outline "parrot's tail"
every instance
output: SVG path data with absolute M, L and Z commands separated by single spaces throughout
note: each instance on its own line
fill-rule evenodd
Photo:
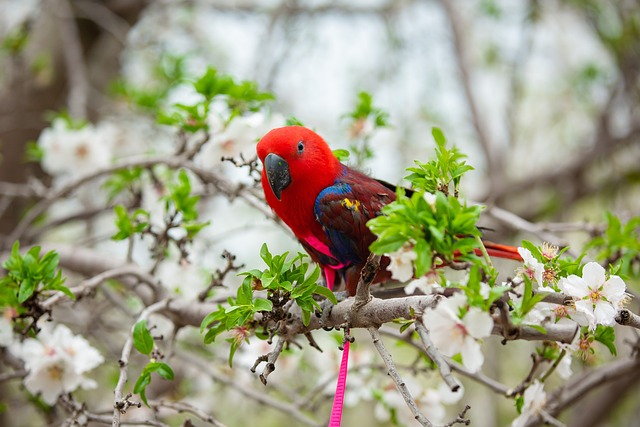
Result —
M 486 249 L 488 254 L 493 257 L 503 258 L 510 259 L 518 261 L 523 261 L 523 260 L 516 247 L 506 245 L 498 244 L 488 241 L 483 240 L 483 243 Z M 476 249 L 476 254 L 480 256 L 483 255 L 479 249 Z

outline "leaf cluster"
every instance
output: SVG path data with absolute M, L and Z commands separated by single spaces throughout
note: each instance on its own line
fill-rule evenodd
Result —
M 436 158 L 425 163 L 415 160 L 416 167 L 412 167 L 407 169 L 411 173 L 404 178 L 412 183 L 413 188 L 422 190 L 431 193 L 438 191 L 448 194 L 458 195 L 460 182 L 463 175 L 474 168 L 465 162 L 466 155 L 462 154 L 456 147 L 449 149 L 446 146 L 446 139 L 442 131 L 435 126 L 432 130 L 432 134 L 436 143 Z
M 255 81 L 236 81 L 230 75 L 220 74 L 214 67 L 209 67 L 203 75 L 192 83 L 196 92 L 202 96 L 201 100 L 192 105 L 178 104 L 173 105 L 174 111 L 169 114 L 159 113 L 158 123 L 177 127 L 189 133 L 193 133 L 202 130 L 208 130 L 207 117 L 210 110 L 211 102 L 215 99 L 224 99 L 231 112 L 228 123 L 235 117 L 250 112 L 255 112 L 262 108 L 266 102 L 273 100 L 274 96 L 270 93 L 260 91 Z
M 198 222 L 199 213 L 197 207 L 200 197 L 192 194 L 192 187 L 190 179 L 185 170 L 180 170 L 174 181 L 167 184 L 167 192 L 163 197 L 165 208 L 166 228 L 164 235 L 168 238 L 167 231 L 172 228 L 182 227 L 186 232 L 186 239 L 190 241 L 205 227 L 211 222 Z M 118 231 L 112 236 L 112 240 L 124 240 L 138 234 L 149 233 L 158 237 L 156 231 L 152 230 L 150 221 L 151 215 L 149 211 L 142 209 L 137 209 L 130 214 L 123 205 L 118 205 L 113 208 L 116 215 L 115 223 Z M 117 181 L 125 185 L 132 185 L 135 179 L 140 179 L 140 174 L 134 171 L 121 176 Z
M 227 307 L 219 306 L 217 311 L 210 313 L 201 323 L 201 334 L 207 329 L 204 338 L 205 343 L 212 343 L 223 332 L 236 329 L 236 339 L 231 338 L 230 365 L 235 351 L 247 336 L 247 331 L 256 327 L 255 317 L 258 313 L 262 314 L 263 324 L 284 320 L 288 313 L 289 301 L 300 307 L 304 324 L 309 325 L 311 313 L 320 308 L 319 304 L 314 298 L 315 294 L 322 295 L 337 304 L 336 298 L 330 290 L 323 286 L 317 284 L 321 272 L 317 266 L 309 273 L 309 264 L 303 261 L 306 255 L 299 253 L 293 258 L 288 257 L 288 252 L 278 255 L 271 254 L 266 244 L 262 245 L 260 255 L 268 268 L 261 270 L 255 269 L 239 274 L 245 277 L 237 292 L 236 298 L 229 298 Z M 253 296 L 256 291 L 266 291 L 267 298 Z
M 389 127 L 388 119 L 389 114 L 385 111 L 373 105 L 373 98 L 371 94 L 362 90 L 357 96 L 357 100 L 354 109 L 343 116 L 350 120 L 350 130 L 352 137 L 355 141 L 350 144 L 349 149 L 354 156 L 356 164 L 361 165 L 366 160 L 372 158 L 374 154 L 369 142 L 373 130 L 383 127 Z M 345 161 L 349 153 L 345 150 L 340 150 L 336 155 L 340 161 Z M 370 121 L 372 129 L 365 130 Z
M 19 242 L 15 241 L 9 258 L 1 265 L 6 271 L 6 276 L 0 279 L 0 301 L 2 306 L 12 306 L 16 308 L 43 291 L 60 291 L 75 300 L 73 293 L 65 286 L 61 271 L 58 267 L 59 261 L 59 255 L 54 251 L 50 251 L 41 256 L 41 246 L 35 246 L 29 249 L 26 254 L 21 255 L 19 249 Z
M 371 251 L 377 254 L 384 254 L 396 251 L 406 244 L 412 245 L 417 257 L 415 264 L 417 277 L 423 275 L 434 268 L 441 262 L 451 262 L 456 260 L 477 262 L 478 258 L 474 254 L 477 244 L 475 237 L 481 233 L 476 226 L 481 210 L 481 206 L 468 206 L 453 196 L 449 196 L 437 191 L 433 207 L 425 198 L 423 191 L 415 191 L 410 197 L 406 197 L 404 189 L 398 188 L 396 201 L 385 206 L 382 210 L 383 214 L 369 221 L 367 225 L 378 238 L 370 247 Z
M 158 61 L 158 65 L 154 68 L 152 81 L 146 87 L 142 87 L 135 85 L 129 83 L 123 79 L 119 79 L 111 84 L 110 91 L 113 95 L 121 98 L 142 109 L 153 113 L 157 112 L 163 102 L 166 98 L 172 88 L 186 79 L 186 61 L 184 56 L 172 55 L 165 55 Z
M 373 98 L 371 94 L 365 91 L 360 91 L 357 96 L 357 102 L 353 110 L 345 115 L 347 117 L 352 119 L 353 121 L 364 120 L 372 118 L 375 128 L 389 126 L 388 121 L 389 114 L 385 111 L 373 105 Z
M 595 237 L 588 242 L 585 248 L 587 250 L 592 249 L 597 251 L 596 258 L 609 264 L 616 265 L 618 274 L 627 278 L 640 278 L 640 216 L 633 217 L 624 223 L 609 211 L 606 215 L 606 228 L 603 233 Z

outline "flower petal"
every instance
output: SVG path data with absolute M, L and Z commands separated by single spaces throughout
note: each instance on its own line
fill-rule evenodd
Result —
M 466 329 L 471 336 L 475 338 L 483 338 L 489 336 L 493 328 L 493 321 L 489 314 L 475 307 L 472 307 L 462 320 Z
M 612 275 L 604 284 L 601 294 L 607 298 L 614 306 L 617 306 L 624 297 L 626 289 L 626 285 L 624 281 L 618 276 Z
M 481 367 L 484 361 L 484 356 L 481 350 L 480 344 L 476 340 L 469 336 L 468 335 L 465 339 L 461 349 L 461 353 L 464 366 L 468 369 L 473 372 L 477 372 Z
M 613 306 L 609 302 L 601 301 L 596 304 L 594 311 L 594 315 L 596 322 L 601 324 L 610 326 L 615 324 L 615 316 L 617 312 Z
M 605 283 L 605 271 L 603 267 L 599 264 L 595 262 L 589 262 L 583 267 L 582 277 L 587 284 L 588 287 L 593 290 L 596 290 Z
M 575 275 L 571 275 L 566 278 L 561 279 L 558 285 L 560 288 L 566 295 L 580 299 L 586 297 L 589 293 L 588 285 L 583 279 Z

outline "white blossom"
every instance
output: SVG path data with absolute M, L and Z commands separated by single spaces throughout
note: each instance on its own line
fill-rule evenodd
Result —
M 285 125 L 285 117 L 279 114 L 268 114 L 264 112 L 252 113 L 234 118 L 225 128 L 223 124 L 227 120 L 229 112 L 221 111 L 221 108 L 213 108 L 206 120 L 210 129 L 211 139 L 203 148 L 196 161 L 205 167 L 214 167 L 220 164 L 221 157 L 235 157 L 242 154 L 248 159 L 255 154 L 255 143 L 271 129 Z
M 0 318 L 0 347 L 6 347 L 10 345 L 14 340 L 13 333 L 13 325 L 10 317 L 6 315 L 2 315 Z
M 556 368 L 556 371 L 560 377 L 565 380 L 569 379 L 573 373 L 571 367 L 572 360 L 571 353 L 568 351 L 558 364 Z
M 206 273 L 200 269 L 198 265 L 184 260 L 179 260 L 177 254 L 171 254 L 169 258 L 164 260 L 160 265 L 157 271 L 158 276 L 165 287 L 186 299 L 190 300 L 194 300 L 198 297 L 199 293 L 205 289 L 209 280 Z
M 405 245 L 393 253 L 384 254 L 391 259 L 386 269 L 391 272 L 391 276 L 392 278 L 401 282 L 405 282 L 411 279 L 414 274 L 413 261 L 417 259 L 417 255 L 412 246 L 408 245 Z
M 44 156 L 42 160 L 42 166 L 45 171 L 52 175 L 62 174 L 72 176 L 80 176 L 93 172 L 97 169 L 108 166 L 112 158 L 112 144 L 114 136 L 112 127 L 97 128 L 91 125 L 84 126 L 80 129 L 69 129 L 65 121 L 61 119 L 56 119 L 49 128 L 45 129 L 39 136 L 38 144 L 44 152 Z
M 626 297 L 626 285 L 620 277 L 613 275 L 607 279 L 605 269 L 596 262 L 589 262 L 583 267 L 582 276 L 572 275 L 562 279 L 558 285 L 566 295 L 574 298 L 576 310 L 585 314 L 588 320 L 590 329 L 594 330 L 597 324 L 610 325 L 615 325 L 615 316 Z
M 435 211 L 436 207 L 436 202 L 437 198 L 436 194 L 428 192 L 425 192 L 423 197 L 427 202 L 431 208 Z
M 97 386 L 96 382 L 82 375 L 103 363 L 104 359 L 83 337 L 74 335 L 65 325 L 58 325 L 54 328 L 46 323 L 36 338 L 29 338 L 20 343 L 15 343 L 10 350 L 17 357 L 23 360 L 28 373 L 24 380 L 25 386 L 29 392 L 40 395 L 47 404 L 53 405 L 61 394 L 71 392 L 79 388 L 89 389 Z
M 433 293 L 436 288 L 440 288 L 439 278 L 438 274 L 434 272 L 429 273 L 416 279 L 410 281 L 404 288 L 405 294 L 409 295 L 413 295 L 416 291 L 416 290 L 421 292 L 426 295 Z
M 493 321 L 489 314 L 475 307 L 470 307 L 464 316 L 460 318 L 461 309 L 466 303 L 466 297 L 462 293 L 458 293 L 440 302 L 435 308 L 426 310 L 423 317 L 425 324 L 429 330 L 434 344 L 443 355 L 451 357 L 459 353 L 462 355 L 463 365 L 468 369 L 474 372 L 478 371 L 483 364 L 484 358 L 478 340 L 490 335 L 493 327 Z
M 536 379 L 526 390 L 523 395 L 524 401 L 521 414 L 512 422 L 511 427 L 519 427 L 524 426 L 531 417 L 537 416 L 544 407 L 546 400 L 546 394 L 543 389 L 544 385 Z
M 520 273 L 526 275 L 529 279 L 534 280 L 538 283 L 539 286 L 544 286 L 543 278 L 544 268 L 544 264 L 540 263 L 531 253 L 528 249 L 522 247 L 518 247 L 518 252 L 523 259 L 524 263 L 524 267 L 520 271 Z

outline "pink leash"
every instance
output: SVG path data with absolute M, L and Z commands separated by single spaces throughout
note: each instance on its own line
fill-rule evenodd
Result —
M 349 348 L 351 342 L 347 341 L 344 344 L 344 348 L 340 366 L 337 384 L 329 423 L 328 427 L 340 427 L 343 408 L 344 397 L 346 388 L 346 382 L 348 370 Z M 335 271 L 329 268 L 325 268 L 325 278 L 327 283 L 327 287 L 332 291 L 335 277 Z

